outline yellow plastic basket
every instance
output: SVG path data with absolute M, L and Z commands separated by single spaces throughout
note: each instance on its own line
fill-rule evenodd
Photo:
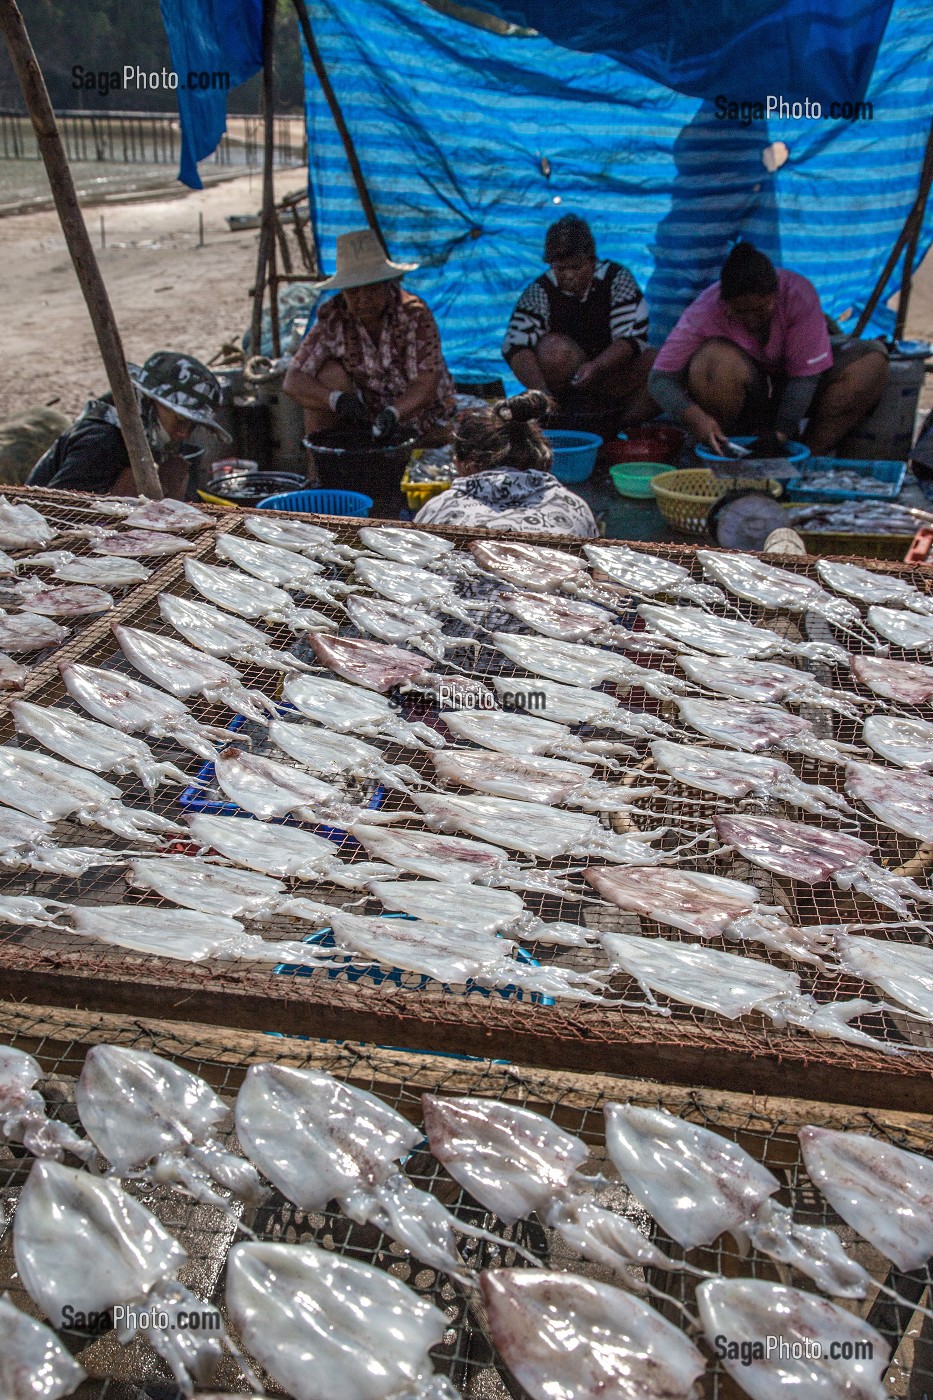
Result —
M 411 482 L 407 467 L 401 481 L 401 488 L 406 496 L 409 509 L 417 512 L 428 500 L 446 490 L 450 487 L 451 481 L 421 481 Z
M 696 468 L 663 472 L 651 479 L 650 486 L 663 517 L 673 529 L 688 535 L 703 536 L 707 531 L 707 518 L 714 503 L 727 491 L 745 488 L 762 490 L 761 480 L 725 479 L 718 478 L 708 469 Z M 773 494 L 780 488 L 769 480 L 765 489 Z

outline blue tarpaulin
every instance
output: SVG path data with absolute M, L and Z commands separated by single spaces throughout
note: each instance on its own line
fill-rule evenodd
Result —
M 645 0 L 576 0 L 573 4 L 544 0 L 470 0 L 474 7 L 535 30 L 565 47 L 609 55 L 680 93 L 710 99 L 721 93 L 752 100 L 769 91 L 793 100 L 852 101 L 864 97 L 891 7 L 891 0 L 739 0 L 673 0 L 645 5 Z
M 203 188 L 196 163 L 214 151 L 226 129 L 226 92 L 251 78 L 262 67 L 262 0 L 159 0 L 174 69 L 178 77 L 178 104 L 182 135 L 182 146 L 179 179 L 191 188 Z
M 525 283 L 542 271 L 541 250 L 547 225 L 570 210 L 591 220 L 600 253 L 628 263 L 647 292 L 656 344 L 692 297 L 714 280 L 727 249 L 738 236 L 748 237 L 781 265 L 796 269 L 815 282 L 826 310 L 851 326 L 880 271 L 915 197 L 933 103 L 933 35 L 926 0 L 894 0 L 861 113 L 808 120 L 747 110 L 720 115 L 721 103 L 684 96 L 603 54 L 582 53 L 546 39 L 494 33 L 441 14 L 416 0 L 310 0 L 311 23 L 351 131 L 392 255 L 422 265 L 405 283 L 429 302 L 438 318 L 448 362 L 461 373 L 502 372 L 499 344 L 513 301 Z M 306 81 L 313 222 L 325 269 L 333 269 L 337 234 L 366 225 L 332 118 L 310 66 Z M 789 158 L 770 172 L 762 155 L 782 155 L 783 142 Z M 921 254 L 933 238 L 933 208 L 921 237 Z M 873 326 L 887 328 L 891 317 L 882 308 Z

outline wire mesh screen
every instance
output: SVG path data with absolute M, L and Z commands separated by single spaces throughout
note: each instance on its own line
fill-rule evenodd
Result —
M 439 1046 L 538 1064 L 653 1074 L 675 1082 L 772 1091 L 787 1087 L 822 1099 L 903 1107 L 933 1108 L 928 1032 L 922 1023 L 883 1007 L 869 984 L 756 944 L 748 949 L 716 937 L 706 940 L 710 947 L 742 952 L 799 976 L 801 989 L 823 1004 L 866 997 L 872 1005 L 851 1025 L 885 1044 L 885 1052 L 773 1023 L 758 1011 L 734 1020 L 658 994 L 656 1010 L 560 1001 L 506 987 L 450 990 L 415 974 L 258 967 L 242 962 L 199 965 L 126 952 L 73 933 L 0 925 L 0 968 L 16 996 L 117 1011 L 159 1012 L 168 1000 L 212 1022 L 429 1049 Z M 723 849 L 711 832 L 713 818 L 737 805 L 678 783 L 661 783 L 655 796 L 600 817 L 604 831 L 657 833 L 655 848 L 678 854 L 679 865 L 751 883 L 796 926 L 862 923 L 879 939 L 925 940 L 927 935 L 897 921 L 871 900 L 828 880 L 813 884 L 774 877 Z M 515 692 L 534 694 L 537 679 L 488 644 L 488 631 L 522 631 L 520 620 L 494 606 L 489 581 L 450 582 L 450 599 L 483 604 L 483 632 L 448 614 L 443 625 L 444 660 L 425 659 L 426 669 L 483 682 L 514 682 Z M 554 878 L 552 890 L 522 893 L 527 910 L 545 921 L 571 922 L 591 932 L 633 932 L 689 944 L 696 938 L 594 899 L 577 853 L 532 861 L 510 850 L 539 876 Z M 165 906 L 159 895 L 126 886 L 125 840 L 69 819 L 55 829 L 64 845 L 101 846 L 114 852 L 114 863 L 93 868 L 78 879 L 14 869 L 0 879 L 0 894 L 34 894 L 68 903 Z M 72 660 L 134 675 L 110 631 L 113 620 L 158 634 L 175 635 L 159 611 L 160 593 L 193 597 L 180 556 L 75 639 Z M 178 822 L 178 851 L 195 853 L 183 825 L 191 810 L 237 810 L 217 786 L 210 764 L 170 740 L 155 740 L 152 752 L 189 774 L 188 789 L 167 783 L 150 796 L 133 777 L 117 778 L 125 804 Z M 825 819 L 766 794 L 744 800 L 740 810 L 830 826 L 868 841 L 880 866 L 924 880 L 931 854 L 916 840 L 897 834 L 862 807 Z M 833 640 L 827 623 L 730 600 L 711 611 L 773 628 L 790 639 Z M 229 731 L 233 742 L 274 754 L 261 726 L 243 724 L 233 708 L 193 693 L 185 701 L 198 722 Z M 407 791 L 382 786 L 361 772 L 347 789 L 362 810 L 375 799 L 384 813 L 411 813 L 397 823 L 404 830 L 424 827 Z M 534 962 L 590 973 L 606 966 L 599 943 L 570 950 L 532 939 L 523 945 Z M 275 649 L 324 674 L 302 630 L 282 621 L 252 619 Z M 819 738 L 860 746 L 860 720 L 821 706 L 800 707 Z M 674 702 L 654 697 L 638 684 L 602 685 L 627 711 L 681 723 Z M 438 781 L 430 751 L 369 735 L 386 765 L 408 765 L 427 786 Z M 325 877 L 300 891 L 326 904 L 379 915 L 384 905 L 364 892 L 342 889 Z M 53 660 L 36 670 L 23 693 L 37 705 L 73 707 Z M 781 755 L 802 779 L 842 793 L 844 766 L 789 752 Z M 195 557 L 231 568 L 214 549 L 215 533 L 243 535 L 246 511 L 215 512 L 216 528 L 195 536 Z M 395 701 L 398 716 L 444 731 L 435 697 L 413 689 Z M 657 776 L 646 739 L 624 736 L 633 753 L 618 781 L 649 785 Z M 811 663 L 814 679 L 860 703 L 873 698 L 846 669 Z M 281 701 L 281 675 L 246 659 L 235 663 L 245 687 Z M 264 937 L 302 939 L 308 924 L 278 914 L 249 928 Z M 652 546 L 649 552 L 682 565 L 698 583 L 703 575 L 692 547 Z M 348 638 L 358 634 L 341 608 L 298 594 L 298 603 L 321 612 Z M 680 675 L 673 652 L 655 652 L 635 658 L 655 678 Z M 351 866 L 367 857 L 356 841 L 330 828 L 335 851 Z M 634 980 L 617 973 L 609 989 L 611 999 L 640 1000 Z M 35 747 L 0 709 L 0 742 Z M 345 544 L 356 542 L 357 524 L 317 517 Z M 619 737 L 606 727 L 575 725 L 577 737 L 607 743 Z M 320 577 L 331 584 L 353 579 L 350 563 L 328 563 Z M 787 558 L 781 564 L 793 572 L 816 578 L 813 560 Z M 886 570 L 926 588 L 925 571 L 887 566 Z M 35 505 L 65 510 L 57 493 L 30 492 Z M 618 609 L 623 623 L 640 627 L 634 598 Z M 846 633 L 844 643 L 854 653 L 867 646 L 865 637 Z M 579 554 L 580 541 L 547 541 Z M 473 537 L 438 530 L 462 546 Z M 902 713 L 923 716 L 925 707 L 900 706 Z M 467 795 L 472 790 L 447 783 L 446 790 Z M 680 741 L 706 743 L 698 733 Z
M 73 1087 L 91 1044 L 118 1044 L 157 1053 L 203 1077 L 231 1106 L 249 1064 L 268 1063 L 320 1068 L 376 1095 L 420 1127 L 422 1094 L 483 1096 L 527 1106 L 583 1139 L 591 1151 L 586 1170 L 607 1178 L 598 1198 L 666 1252 L 673 1267 L 637 1272 L 637 1281 L 657 1290 L 649 1299 L 669 1320 L 684 1328 L 695 1315 L 695 1278 L 678 1267 L 683 1261 L 723 1276 L 769 1279 L 812 1290 L 809 1280 L 753 1251 L 743 1255 L 731 1235 L 722 1236 L 713 1247 L 686 1253 L 664 1235 L 618 1180 L 605 1151 L 603 1104 L 616 1100 L 665 1109 L 734 1141 L 771 1170 L 781 1185 L 775 1200 L 792 1209 L 800 1224 L 829 1226 L 879 1285 L 884 1284 L 915 1303 L 929 1296 L 929 1268 L 904 1276 L 838 1218 L 805 1173 L 796 1132 L 807 1124 L 863 1133 L 923 1155 L 933 1151 L 933 1121 L 924 1117 L 821 1106 L 794 1099 L 763 1100 L 611 1077 L 516 1069 L 492 1062 L 440 1055 L 425 1056 L 218 1030 L 199 1024 L 88 1015 L 4 1003 L 0 1005 L 0 1040 L 37 1056 L 44 1075 L 39 1084 L 53 1117 L 77 1126 Z M 311 1243 L 388 1271 L 439 1306 L 448 1321 L 443 1341 L 432 1353 L 435 1370 L 449 1377 L 466 1400 L 523 1400 L 525 1392 L 508 1372 L 491 1341 L 482 1307 L 468 1289 L 412 1259 L 407 1251 L 373 1226 L 354 1224 L 333 1205 L 318 1213 L 302 1213 L 275 1191 L 260 1206 L 238 1217 L 261 1241 Z M 507 1236 L 503 1246 L 461 1239 L 464 1260 L 473 1268 L 532 1265 L 509 1245 L 512 1241 L 548 1267 L 618 1284 L 610 1271 L 583 1260 L 534 1216 L 509 1228 L 458 1187 L 421 1143 L 405 1161 L 405 1172 L 416 1186 L 435 1195 L 459 1220 Z M 180 1278 L 198 1297 L 224 1310 L 224 1267 L 231 1246 L 243 1237 L 235 1221 L 215 1206 L 198 1205 L 179 1191 L 137 1183 L 129 1187 L 183 1245 L 189 1257 Z M 73 1329 L 60 1334 L 92 1377 L 81 1396 L 146 1395 L 168 1400 L 175 1388 L 164 1364 L 144 1341 L 121 1347 L 110 1333 L 94 1338 Z M 892 1350 L 885 1380 L 888 1394 L 917 1400 L 933 1380 L 933 1335 L 909 1303 L 892 1303 L 874 1287 L 862 1302 L 847 1304 L 879 1331 Z M 0 1199 L 12 1216 L 31 1161 L 19 1148 L 0 1146 Z M 2 1284 L 24 1310 L 37 1315 L 17 1276 L 9 1228 L 0 1242 Z M 699 1344 L 708 1362 L 702 1394 L 719 1400 L 739 1394 L 700 1335 Z M 217 1390 L 246 1388 L 231 1359 L 215 1383 Z M 224 1136 L 224 1145 L 236 1149 L 235 1138 Z

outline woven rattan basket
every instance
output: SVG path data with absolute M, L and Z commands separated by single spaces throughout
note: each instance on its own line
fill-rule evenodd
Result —
M 729 488 L 730 483 L 716 479 L 710 469 L 692 468 L 662 473 L 652 478 L 650 485 L 662 515 L 673 529 L 688 535 L 705 535 L 708 514 L 712 504 Z

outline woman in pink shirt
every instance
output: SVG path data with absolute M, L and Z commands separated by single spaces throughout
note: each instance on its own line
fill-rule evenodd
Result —
M 734 245 L 722 268 L 719 282 L 709 287 L 686 309 L 658 353 L 649 381 L 649 393 L 702 444 L 721 452 L 730 434 L 775 435 L 779 440 L 800 439 L 802 420 L 808 420 L 803 439 L 814 455 L 828 455 L 878 403 L 888 378 L 887 354 L 879 342 L 830 335 L 815 287 L 799 273 L 775 268 L 768 258 L 748 242 Z

